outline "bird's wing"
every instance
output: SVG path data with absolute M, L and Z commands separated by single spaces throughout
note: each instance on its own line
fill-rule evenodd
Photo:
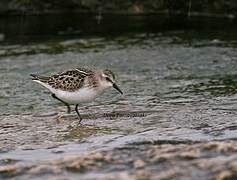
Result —
M 37 80 L 47 84 L 51 86 L 53 88 L 57 89 L 70 91 L 74 91 L 82 87 L 84 83 L 84 78 L 88 76 L 93 73 L 93 71 L 86 69 L 82 68 L 78 68 L 76 69 L 70 70 L 53 75 L 49 77 L 33 75 L 31 75 L 33 78 L 33 80 Z
M 74 70 L 79 71 L 77 72 L 83 75 L 87 76 L 94 73 L 93 72 L 93 71 L 89 69 L 83 68 L 77 68 Z

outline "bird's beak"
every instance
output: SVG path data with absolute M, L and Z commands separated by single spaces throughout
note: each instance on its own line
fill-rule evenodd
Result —
M 123 93 L 119 87 L 118 88 L 117 84 L 113 83 L 113 88 L 114 88 L 122 94 L 123 94 Z

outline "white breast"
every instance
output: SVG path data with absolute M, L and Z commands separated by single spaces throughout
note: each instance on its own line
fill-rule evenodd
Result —
M 56 90 L 55 95 L 59 98 L 65 102 L 69 103 L 70 104 L 77 104 L 85 102 L 89 102 L 95 99 L 99 94 L 98 92 L 90 88 L 83 88 L 79 90 L 74 92 L 69 92 L 60 90 Z
M 89 102 L 95 99 L 101 92 L 99 91 L 97 91 L 91 88 L 85 87 L 73 92 L 65 91 L 53 88 L 50 86 L 44 83 L 37 80 L 33 80 L 36 82 L 42 85 L 48 89 L 53 93 L 60 99 L 70 104 L 79 104 L 85 102 Z

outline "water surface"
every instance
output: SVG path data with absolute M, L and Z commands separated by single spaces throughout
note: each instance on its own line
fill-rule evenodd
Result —
M 73 21 L 65 20 L 62 28 L 61 21 L 53 21 L 55 26 L 45 27 L 49 21 L 33 21 L 33 16 L 31 20 L 26 20 L 21 24 L 22 32 L 14 34 L 10 26 L 16 27 L 17 22 L 13 19 L 0 28 L 5 35 L 5 39 L 0 46 L 0 127 L 0 145 L 1 149 L 0 160 L 9 159 L 26 162 L 36 162 L 59 158 L 63 156 L 84 153 L 92 150 L 109 149 L 131 143 L 160 140 L 183 141 L 224 140 L 237 138 L 237 105 L 237 75 L 236 26 L 235 22 L 226 22 L 222 24 L 218 21 L 212 20 L 181 20 L 177 21 L 164 18 L 158 23 L 159 17 L 125 17 L 121 24 L 111 23 L 116 19 L 105 19 L 96 31 L 87 27 L 98 26 L 92 16 L 86 24 L 77 23 L 72 27 Z M 123 97 L 113 89 L 109 90 L 95 101 L 87 104 L 82 104 L 79 108 L 83 118 L 83 126 L 76 127 L 77 120 L 76 114 L 66 115 L 59 119 L 57 118 L 59 114 L 65 114 L 66 109 L 63 105 L 52 98 L 47 90 L 34 83 L 30 79 L 29 74 L 34 73 L 50 75 L 68 69 L 84 66 L 96 69 L 108 68 L 114 71 L 118 78 L 118 83 L 124 92 Z M 32 28 L 38 23 L 42 27 L 38 29 L 39 36 Z M 128 28 L 123 28 L 125 23 L 130 23 Z M 4 29 L 11 29 L 12 31 L 4 31 Z M 227 27 L 224 31 L 223 24 Z

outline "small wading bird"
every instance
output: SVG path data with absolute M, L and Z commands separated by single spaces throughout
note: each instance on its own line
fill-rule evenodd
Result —
M 63 103 L 67 106 L 68 113 L 72 112 L 71 111 L 70 105 L 75 105 L 75 110 L 78 116 L 79 120 L 79 125 L 82 119 L 79 113 L 78 109 L 78 105 L 81 103 L 93 101 L 97 97 L 105 91 L 108 87 L 113 87 L 117 90 L 122 94 L 124 93 L 120 89 L 115 82 L 115 76 L 112 71 L 108 70 L 109 69 L 104 70 L 94 71 L 88 69 L 82 68 L 75 68 L 77 69 L 70 70 L 63 72 L 50 76 L 43 76 L 39 75 L 31 74 L 32 80 L 40 84 L 46 88 L 52 93 L 52 97 L 58 100 Z

